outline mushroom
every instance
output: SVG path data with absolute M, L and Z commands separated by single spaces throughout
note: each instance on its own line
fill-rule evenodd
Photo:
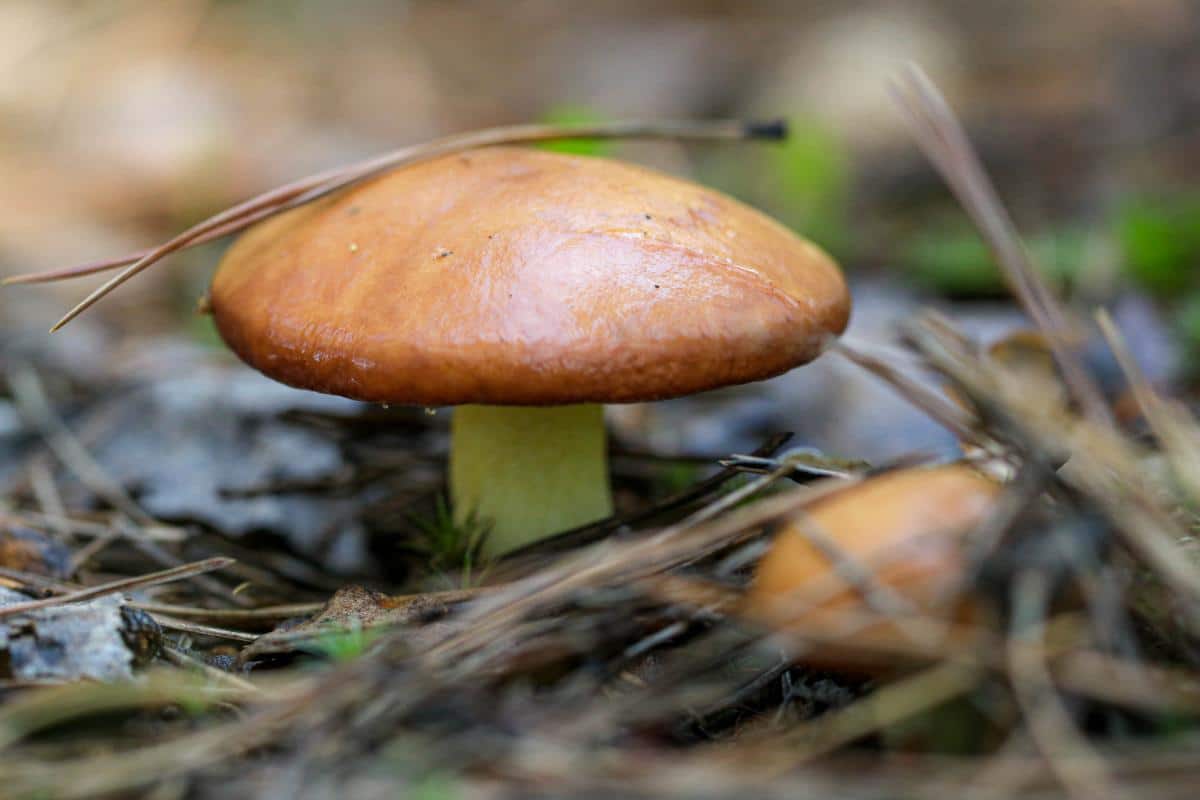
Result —
M 775 376 L 818 356 L 827 338 L 845 329 L 850 300 L 843 276 L 827 254 L 761 213 L 704 187 L 617 161 L 498 146 L 453 155 L 397 170 L 269 220 L 246 232 L 227 252 L 210 286 L 211 310 L 221 336 L 243 361 L 285 384 L 367 401 L 432 407 L 454 405 L 448 480 L 455 517 L 462 522 L 474 515 L 491 526 L 484 551 L 493 557 L 556 533 L 612 514 L 602 404 L 657 400 Z
M 820 627 L 836 615 L 866 610 L 863 589 L 845 570 L 861 570 L 869 584 L 883 589 L 910 612 L 953 622 L 973 622 L 980 610 L 968 599 L 955 598 L 946 606 L 946 592 L 966 575 L 965 538 L 994 508 L 1002 486 L 961 463 L 941 466 L 899 469 L 845 488 L 817 500 L 777 533 L 766 556 L 760 561 L 744 606 L 748 616 L 776 627 Z M 893 625 L 869 625 L 849 636 L 848 644 L 883 644 L 900 633 Z M 845 664 L 827 656 L 816 660 L 832 666 Z

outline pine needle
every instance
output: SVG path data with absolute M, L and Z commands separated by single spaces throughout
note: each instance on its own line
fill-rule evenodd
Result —
M 161 245 L 129 256 L 41 273 L 21 275 L 5 280 L 3 284 L 35 283 L 68 279 L 126 267 L 73 308 L 50 329 L 57 331 L 123 284 L 169 255 L 241 230 L 278 213 L 307 203 L 386 170 L 470 149 L 503 144 L 526 143 L 568 138 L 630 138 L 727 141 L 754 139 L 781 139 L 787 134 L 782 122 L 757 123 L 740 121 L 676 122 L 625 121 L 582 125 L 532 124 L 492 128 L 448 136 L 425 143 L 404 147 L 386 154 L 347 166 L 335 168 L 292 182 L 233 206 L 189 228 Z

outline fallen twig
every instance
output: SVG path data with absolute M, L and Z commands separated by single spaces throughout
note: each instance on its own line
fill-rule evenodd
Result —
M 0 619 L 39 609 L 71 603 L 87 601 L 113 593 L 137 590 L 165 583 L 184 579 L 222 569 L 234 563 L 234 559 L 223 557 L 216 557 L 141 576 L 118 580 L 45 599 L 27 601 L 0 607 Z

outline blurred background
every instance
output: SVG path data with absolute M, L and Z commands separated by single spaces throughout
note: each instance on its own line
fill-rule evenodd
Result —
M 309 173 L 450 132 L 534 120 L 580 121 L 625 118 L 787 117 L 794 132 L 788 143 L 709 146 L 634 143 L 574 145 L 575 150 L 628 158 L 720 188 L 772 213 L 830 250 L 850 274 L 857 299 L 850 339 L 884 348 L 890 324 L 923 304 L 937 304 L 987 341 L 1020 323 L 996 268 L 952 198 L 920 155 L 887 91 L 888 80 L 908 60 L 923 66 L 960 112 L 1045 274 L 1060 291 L 1084 305 L 1108 304 L 1155 380 L 1187 384 L 1189 356 L 1200 343 L 1200 5 L 1186 0 L 1012 0 L 1004 2 L 830 2 L 791 0 L 481 0 L 317 2 L 313 0 L 2 0 L 0 21 L 0 276 L 67 265 L 137 250 L 248 196 Z M 47 326 L 97 283 L 93 280 L 0 291 L 0 358 L 32 362 L 74 386 L 175 377 L 195 364 L 233 364 L 194 305 L 220 256 L 216 243 L 179 255 L 133 282 L 58 335 L 46 336 Z M 612 409 L 613 424 L 626 441 L 668 452 L 720 453 L 753 447 L 766 430 L 796 430 L 802 442 L 853 458 L 882 459 L 915 449 L 952 450 L 950 437 L 848 363 L 827 358 L 773 382 L 679 402 Z

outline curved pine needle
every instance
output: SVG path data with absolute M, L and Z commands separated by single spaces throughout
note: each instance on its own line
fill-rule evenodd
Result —
M 892 86 L 892 91 L 920 147 L 942 176 L 975 224 L 994 256 L 1016 297 L 1045 337 L 1062 371 L 1068 387 L 1088 418 L 1097 423 L 1112 423 L 1112 416 L 1098 388 L 1083 366 L 1076 348 L 1066 343 L 1068 325 L 1064 312 L 1036 270 L 1008 212 L 1003 205 L 966 133 L 945 98 L 925 73 L 913 63 Z
M 782 122 L 758 123 L 737 121 L 681 122 L 627 121 L 584 125 L 532 124 L 493 128 L 448 136 L 422 144 L 409 146 L 348 166 L 325 171 L 287 184 L 231 207 L 195 225 L 162 244 L 139 254 L 136 260 L 100 262 L 57 271 L 61 279 L 128 266 L 86 297 L 52 327 L 51 332 L 57 331 L 121 285 L 167 256 L 184 249 L 242 229 L 269 216 L 313 200 L 382 171 L 478 147 L 569 138 L 632 138 L 694 140 L 712 140 L 781 139 L 786 133 Z M 32 276 L 22 276 L 20 283 L 36 282 Z
M 96 261 L 70 267 L 39 272 L 18 274 L 0 280 L 0 286 L 38 284 L 55 282 L 93 275 L 114 270 L 136 262 L 150 254 L 154 248 L 146 248 L 139 251 L 119 257 Z M 246 226 L 240 219 L 226 224 L 196 238 L 189 246 L 198 246 L 234 233 Z
M 126 256 L 85 263 L 75 266 L 44 271 L 18 274 L 0 279 L 0 286 L 46 283 L 86 276 L 112 270 L 136 261 L 148 253 L 149 248 Z

